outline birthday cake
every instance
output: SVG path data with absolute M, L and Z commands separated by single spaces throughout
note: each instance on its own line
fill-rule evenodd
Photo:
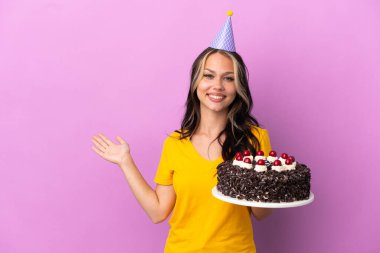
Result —
M 306 165 L 296 161 L 294 157 L 284 153 L 278 158 L 276 151 L 271 151 L 267 157 L 265 155 L 263 151 L 257 151 L 255 158 L 251 155 L 249 150 L 245 150 L 243 153 L 237 152 L 233 160 L 228 160 L 221 163 L 217 166 L 217 190 L 227 196 L 239 199 L 244 199 L 249 201 L 268 202 L 291 202 L 309 199 L 310 193 L 310 186 L 311 174 L 310 170 Z

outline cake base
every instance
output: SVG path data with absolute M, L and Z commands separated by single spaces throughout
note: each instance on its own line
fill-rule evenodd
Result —
M 277 203 L 267 202 L 249 201 L 244 199 L 239 199 L 228 196 L 223 195 L 222 193 L 218 191 L 216 185 L 212 190 L 212 195 L 216 198 L 222 201 L 229 203 L 245 206 L 257 207 L 266 208 L 287 208 L 303 206 L 312 203 L 314 200 L 314 195 L 311 191 L 308 199 L 304 200 L 289 202 L 281 202 Z

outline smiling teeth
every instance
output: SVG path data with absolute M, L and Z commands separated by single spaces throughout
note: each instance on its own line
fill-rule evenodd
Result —
M 209 95 L 211 98 L 216 99 L 223 99 L 223 96 L 219 96 Z

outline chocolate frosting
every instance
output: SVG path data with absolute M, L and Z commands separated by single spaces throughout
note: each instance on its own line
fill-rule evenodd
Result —
M 217 166 L 217 180 L 218 178 L 217 189 L 224 195 L 240 199 L 245 199 L 250 201 L 271 202 L 290 202 L 308 199 L 310 194 L 310 184 L 311 176 L 310 169 L 305 165 L 297 162 L 295 170 L 291 170 L 280 172 L 271 169 L 271 165 L 267 163 L 268 171 L 264 172 L 257 172 L 253 169 L 248 169 L 240 167 L 241 166 L 232 165 L 232 161 L 225 161 Z

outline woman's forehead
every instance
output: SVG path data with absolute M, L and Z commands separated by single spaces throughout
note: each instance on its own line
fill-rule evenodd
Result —
M 228 73 L 227 72 L 233 73 L 234 71 L 233 61 L 229 57 L 219 53 L 216 53 L 211 55 L 207 58 L 204 66 L 204 70 L 207 70 L 213 73 L 218 72 Z

